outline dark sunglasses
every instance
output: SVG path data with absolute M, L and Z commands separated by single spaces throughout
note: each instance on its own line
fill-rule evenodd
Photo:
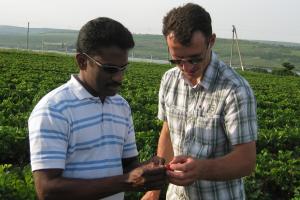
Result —
M 185 62 L 187 62 L 193 65 L 196 65 L 200 63 L 205 59 L 201 58 L 192 58 L 190 59 L 171 59 L 168 61 L 172 64 L 177 65 L 181 65 Z
M 81 53 L 84 55 L 94 62 L 98 67 L 103 69 L 104 71 L 112 74 L 116 73 L 120 71 L 125 71 L 128 66 L 129 63 L 127 63 L 124 65 L 120 66 L 105 64 L 103 64 L 89 56 L 89 55 L 85 53 Z

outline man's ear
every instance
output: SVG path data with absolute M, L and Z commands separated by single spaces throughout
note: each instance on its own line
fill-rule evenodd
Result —
M 208 48 L 212 48 L 214 46 L 216 39 L 216 35 L 217 34 L 213 33 L 210 38 L 209 41 Z
M 81 70 L 85 69 L 87 65 L 87 61 L 86 57 L 82 54 L 81 53 L 77 53 L 75 56 L 77 64 L 78 64 L 78 66 Z

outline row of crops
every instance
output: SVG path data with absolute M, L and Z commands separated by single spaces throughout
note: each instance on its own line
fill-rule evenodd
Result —
M 1 71 L 0 84 L 0 199 L 11 200 L 28 200 L 35 199 L 35 195 L 31 171 L 30 172 L 27 120 L 31 111 L 40 98 L 52 89 L 64 83 L 70 78 L 70 74 L 79 72 L 72 57 L 53 54 L 43 54 L 0 50 L 0 67 Z M 247 71 L 249 72 L 240 72 L 250 83 L 255 93 L 258 103 L 259 137 L 257 144 L 257 165 L 255 173 L 245 178 L 247 199 L 260 199 L 264 200 L 275 199 L 300 199 L 300 77 L 278 76 Z M 132 63 L 126 75 L 120 94 L 127 99 L 132 109 L 138 147 L 141 160 L 146 160 L 156 152 L 158 135 L 162 123 L 156 119 L 159 84 L 162 75 L 170 66 L 147 63 Z M 139 193 L 127 193 L 125 199 L 137 199 L 143 194 Z

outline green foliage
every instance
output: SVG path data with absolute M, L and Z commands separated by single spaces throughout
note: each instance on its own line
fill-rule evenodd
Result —
M 262 73 L 269 73 L 266 69 L 260 68 L 250 68 L 249 71 L 257 72 Z
M 296 75 L 293 71 L 285 69 L 274 69 L 273 71 L 272 69 L 272 74 L 276 75 L 285 76 L 296 76 Z
M 26 129 L 14 127 L 6 126 L 0 126 L 0 153 L 1 157 L 0 159 L 0 163 L 7 163 L 21 165 L 21 166 L 29 162 L 29 142 L 28 138 L 27 131 Z
M 29 166 L 25 166 L 29 163 L 27 120 L 31 111 L 36 104 L 46 93 L 64 83 L 70 78 L 70 74 L 78 73 L 78 70 L 72 57 L 55 54 L 45 54 L 14 51 L 0 51 L 0 66 L 2 74 L 0 78 L 0 156 L 0 199 L 10 200 L 21 199 L 35 199 L 32 177 Z M 264 73 L 258 73 L 250 71 L 240 72 L 249 82 L 253 89 L 257 100 L 259 131 L 257 146 L 257 170 L 250 176 L 245 178 L 247 196 L 249 200 L 264 199 L 300 199 L 299 167 L 300 147 L 300 78 L 293 76 L 280 76 Z M 162 122 L 157 119 L 157 109 L 159 85 L 162 75 L 171 66 L 146 63 L 139 63 L 133 62 L 126 73 L 123 86 L 120 93 L 129 103 L 131 107 L 136 134 L 136 139 L 141 161 L 149 160 L 156 152 L 157 143 Z M 144 193 L 126 193 L 126 199 L 136 199 Z
M 300 172 L 299 168 L 300 164 L 300 158 L 295 158 L 292 151 L 286 151 L 280 150 L 276 153 L 271 153 L 267 150 L 262 150 L 257 156 L 257 163 L 256 170 L 254 174 L 246 178 L 246 189 L 249 199 L 271 200 L 274 199 L 290 199 L 295 197 L 297 191 L 299 191 L 300 185 Z
M 2 164 L 4 165 L 0 165 L 0 200 L 34 200 L 35 198 L 35 193 L 32 175 L 31 171 L 29 166 L 25 166 L 24 168 L 14 167 L 10 164 Z

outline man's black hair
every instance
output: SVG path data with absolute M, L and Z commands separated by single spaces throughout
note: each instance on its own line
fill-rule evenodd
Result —
M 189 3 L 179 7 L 171 9 L 163 19 L 163 29 L 162 31 L 164 36 L 167 37 L 170 33 L 174 34 L 176 40 L 183 45 L 187 46 L 190 44 L 192 36 L 195 31 L 201 31 L 207 39 L 209 37 L 213 34 L 212 33 L 211 18 L 209 13 L 202 7 L 196 4 Z
M 100 52 L 102 48 L 115 46 L 119 48 L 124 50 L 128 50 L 133 48 L 135 44 L 132 35 L 129 30 L 125 27 L 119 22 L 109 18 L 104 17 L 100 17 L 87 22 L 80 30 L 78 36 L 76 47 L 77 53 L 86 53 L 91 55 L 96 54 Z

